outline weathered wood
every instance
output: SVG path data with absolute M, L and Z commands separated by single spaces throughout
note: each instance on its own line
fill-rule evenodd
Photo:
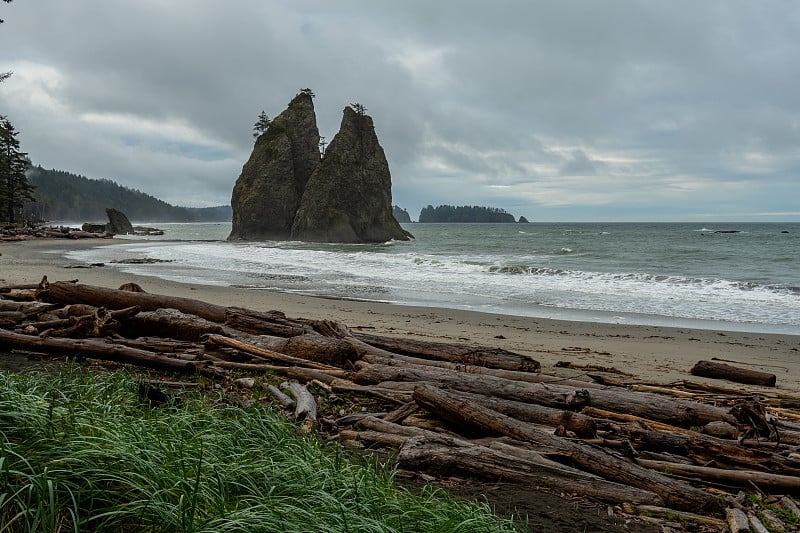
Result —
M 574 433 L 579 438 L 591 438 L 595 436 L 597 431 L 597 425 L 591 417 L 572 411 L 552 408 L 530 403 L 521 402 L 465 392 L 461 392 L 460 395 L 490 409 L 523 421 L 557 428 L 562 427 L 566 430 Z
M 348 342 L 338 339 L 325 337 L 316 333 L 305 333 L 299 329 L 295 330 L 301 335 L 289 337 L 254 335 L 190 314 L 173 309 L 160 309 L 141 313 L 132 320 L 126 322 L 124 331 L 128 336 L 147 335 L 169 336 L 195 342 L 208 338 L 208 345 L 229 346 L 257 356 L 277 359 L 276 353 L 286 356 L 282 362 L 301 364 L 303 360 L 324 364 L 342 365 L 357 359 L 357 353 Z M 305 363 L 304 366 L 314 367 L 313 363 Z M 222 340 L 227 336 L 232 340 Z M 254 315 L 247 315 L 252 319 Z
M 367 417 L 357 422 L 356 427 L 360 429 L 366 429 L 378 432 L 389 433 L 408 437 L 425 436 L 435 437 L 439 434 L 427 430 L 411 426 L 407 426 L 392 422 L 376 417 Z
M 734 508 L 727 508 L 725 511 L 726 517 L 726 521 L 731 533 L 750 533 L 751 531 L 747 515 L 741 510 Z
M 762 450 L 738 446 L 735 441 L 727 441 L 698 433 L 680 434 L 642 429 L 633 424 L 623 429 L 623 434 L 627 436 L 635 447 L 652 451 L 666 452 L 680 455 L 690 458 L 698 464 L 712 464 L 731 469 L 758 470 L 767 471 L 771 468 L 785 466 L 785 461 L 781 457 L 770 452 Z
M 684 483 L 654 472 L 597 448 L 551 435 L 533 426 L 479 405 L 450 392 L 426 386 L 420 386 L 415 389 L 413 397 L 416 402 L 435 413 L 459 421 L 465 425 L 502 434 L 521 440 L 549 446 L 583 469 L 612 481 L 655 492 L 669 505 L 681 510 L 698 511 L 716 513 L 722 510 L 720 503 L 714 496 Z
M 172 371 L 205 373 L 203 366 L 191 362 L 163 356 L 155 353 L 119 345 L 95 339 L 67 339 L 43 338 L 19 334 L 0 330 L 0 345 L 6 348 L 23 349 L 37 352 L 67 356 L 85 357 Z
M 669 398 L 658 394 L 630 391 L 624 389 L 610 388 L 590 389 L 590 405 L 611 411 L 630 414 L 686 428 L 697 426 L 702 426 L 710 422 L 719 421 L 735 423 L 734 419 L 727 410 L 713 405 L 688 400 Z
M 356 373 L 354 380 L 358 383 L 373 384 L 390 381 L 411 382 L 434 382 L 461 391 L 490 395 L 503 398 L 563 409 L 577 409 L 588 402 L 588 393 L 571 388 L 534 383 L 520 382 L 478 374 L 467 374 L 451 370 L 416 366 L 412 367 L 398 367 L 383 365 L 363 365 Z
M 691 370 L 691 373 L 698 376 L 719 379 L 723 379 L 740 383 L 772 387 L 776 386 L 776 375 L 774 374 L 734 366 L 723 363 L 702 360 L 697 362 Z
M 325 370 L 333 370 L 338 368 L 333 366 L 283 354 L 241 341 L 220 335 L 205 335 L 204 340 L 206 346 L 223 347 L 233 348 L 261 358 L 286 364 L 291 364 L 303 367 Z
M 291 366 L 281 366 L 265 364 L 240 363 L 225 361 L 214 361 L 213 366 L 222 369 L 247 371 L 257 373 L 269 373 L 274 372 L 295 379 L 309 381 L 316 379 L 324 383 L 329 384 L 335 380 L 349 377 L 351 373 L 343 370 L 323 370 L 306 368 Z
M 650 505 L 634 505 L 631 510 L 641 515 L 672 519 L 673 521 L 676 517 L 683 522 L 691 522 L 719 528 L 725 527 L 726 522 L 720 519 L 683 511 Z M 628 512 L 627 506 L 622 507 Z
M 784 460 L 770 452 L 756 449 L 744 448 L 735 442 L 700 433 L 692 430 L 676 427 L 634 416 L 610 412 L 591 407 L 583 408 L 582 413 L 592 416 L 626 422 L 615 427 L 615 433 L 625 437 L 638 449 L 654 452 L 666 452 L 687 457 L 702 465 L 711 462 L 731 468 L 761 469 L 768 470 L 767 465 L 772 467 L 786 465 Z
M 400 391 L 389 388 L 384 388 L 380 386 L 365 386 L 359 385 L 347 380 L 333 380 L 329 385 L 337 392 L 353 392 L 367 395 L 400 405 L 406 404 L 412 401 L 412 391 Z
M 451 474 L 455 472 L 464 473 L 494 480 L 501 479 L 523 483 L 528 486 L 554 488 L 560 491 L 575 493 L 613 503 L 634 502 L 660 503 L 662 499 L 649 490 L 634 488 L 593 476 L 577 475 L 570 477 L 562 470 L 554 471 L 543 466 L 484 446 L 459 444 L 465 442 L 441 436 L 435 439 L 428 437 L 411 437 L 406 440 L 398 456 L 399 463 L 406 468 L 423 469 Z
M 26 302 L 31 302 L 36 301 L 39 291 L 36 289 L 5 289 L 2 293 L 4 299 L 13 301 Z
M 552 461 L 533 451 L 499 443 L 493 443 L 492 447 L 455 437 L 447 436 L 419 428 L 403 426 L 372 417 L 368 417 L 355 424 L 362 432 L 361 440 L 387 443 L 392 440 L 396 447 L 399 440 L 403 445 L 398 459 L 402 466 L 446 473 L 461 472 L 494 480 L 504 479 L 536 486 L 543 486 L 597 498 L 601 500 L 616 503 L 626 502 L 661 503 L 662 499 L 650 491 L 638 489 L 608 481 L 599 476 Z M 394 435 L 395 439 L 388 439 L 382 435 Z
M 20 323 L 25 320 L 26 320 L 27 316 L 23 312 L 19 311 L 0 311 L 0 321 L 11 324 L 15 325 Z
M 139 313 L 140 309 L 136 306 L 110 311 L 103 307 L 92 308 L 92 313 L 76 316 L 69 316 L 68 323 L 62 327 L 54 326 L 50 330 L 45 332 L 42 325 L 35 323 L 31 325 L 41 331 L 43 336 L 81 338 L 106 336 L 117 331 L 121 320 L 129 319 Z
M 226 316 L 226 307 L 212 304 L 193 299 L 145 293 L 125 291 L 75 283 L 59 281 L 50 284 L 47 297 L 52 302 L 68 304 L 79 303 L 94 305 L 99 307 L 104 306 L 110 309 L 120 309 L 133 306 L 138 306 L 144 311 L 153 311 L 164 308 L 176 309 L 184 313 L 195 315 L 213 322 L 224 323 Z
M 394 423 L 400 423 L 409 416 L 418 410 L 418 405 L 413 401 L 406 403 L 392 411 L 386 414 L 383 418 L 384 421 Z
M 654 420 L 687 427 L 719 420 L 735 421 L 726 410 L 711 405 L 669 398 L 649 393 L 634 392 L 616 388 L 602 388 L 578 389 L 553 383 L 549 384 L 521 382 L 486 375 L 470 374 L 450 370 L 417 366 L 395 367 L 384 365 L 362 365 L 355 377 L 356 382 L 368 384 L 389 381 L 426 382 L 436 382 L 448 388 L 563 409 L 576 410 L 586 404 L 616 412 L 626 412 Z
M 281 388 L 289 390 L 295 402 L 294 415 L 294 420 L 304 422 L 309 429 L 316 423 L 317 417 L 317 403 L 312 394 L 308 391 L 307 386 L 293 380 L 281 383 Z
M 764 508 L 760 510 L 761 517 L 767 528 L 771 533 L 786 533 L 786 527 L 782 520 L 773 512 L 768 508 Z
M 752 513 L 748 513 L 748 519 L 751 529 L 753 533 L 771 533 L 756 516 Z
M 313 328 L 297 320 L 289 319 L 281 311 L 271 311 L 263 313 L 248 309 L 236 307 L 230 307 L 226 309 L 225 325 L 244 332 L 256 335 L 266 335 L 282 337 L 291 337 L 314 332 Z
M 557 378 L 543 375 L 538 373 L 492 368 L 463 363 L 458 363 L 401 355 L 388 352 L 380 354 L 366 353 L 361 356 L 362 360 L 370 364 L 381 364 L 389 366 L 398 366 L 406 368 L 413 366 L 430 367 L 439 368 L 473 374 L 482 374 L 517 381 L 536 383 L 556 382 L 563 385 L 562 381 Z M 587 385 L 591 387 L 595 384 L 580 382 L 580 386 Z M 577 381 L 571 380 L 569 384 L 575 385 Z
M 262 335 L 255 336 L 251 335 L 246 336 L 236 335 L 236 337 L 251 344 L 294 357 L 341 367 L 348 367 L 359 358 L 351 344 L 341 339 L 326 337 L 316 333 L 308 333 L 301 335 L 285 338 Z
M 369 430 L 344 430 L 339 432 L 336 437 L 339 442 L 346 441 L 351 441 L 362 442 L 372 444 L 379 444 L 383 446 L 388 446 L 394 448 L 401 448 L 407 442 L 408 437 L 399 435 Z
M 140 349 L 162 353 L 185 353 L 191 351 L 202 351 L 201 345 L 187 341 L 176 340 L 171 338 L 155 337 L 142 337 L 135 339 L 130 339 L 113 333 L 110 338 L 114 343 Z
M 800 509 L 794 499 L 788 496 L 783 496 L 779 503 L 782 508 L 788 511 L 793 514 L 795 518 L 800 519 Z
M 168 337 L 180 340 L 194 342 L 200 342 L 205 335 L 214 334 L 225 335 L 229 330 L 219 323 L 171 308 L 161 308 L 155 310 L 141 312 L 123 325 L 123 333 L 130 337 L 149 336 Z
M 744 487 L 749 487 L 753 483 L 763 489 L 771 490 L 786 491 L 796 494 L 800 493 L 800 477 L 752 471 L 733 470 L 648 460 L 638 458 L 637 463 L 644 467 L 662 471 L 668 471 L 673 474 L 695 479 L 718 482 Z
M 267 388 L 270 393 L 273 397 L 283 408 L 288 409 L 294 409 L 295 405 L 295 401 L 290 397 L 282 392 L 279 388 L 271 384 L 267 384 Z
M 21 313 L 27 317 L 38 315 L 49 311 L 60 306 L 55 304 L 46 304 L 38 302 L 20 302 L 4 300 L 0 299 L 0 312 L 12 311 Z
M 386 337 L 360 333 L 354 333 L 356 338 L 368 344 L 390 352 L 423 358 L 501 369 L 529 372 L 538 372 L 541 367 L 539 362 L 529 357 L 500 349 L 490 349 L 459 344 L 441 343 L 417 340 Z

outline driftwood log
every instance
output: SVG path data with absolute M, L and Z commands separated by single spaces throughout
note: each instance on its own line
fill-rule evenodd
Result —
M 702 360 L 697 362 L 691 370 L 692 375 L 718 379 L 723 379 L 740 383 L 772 387 L 776 386 L 776 375 L 751 369 L 742 368 L 722 363 L 712 361 Z

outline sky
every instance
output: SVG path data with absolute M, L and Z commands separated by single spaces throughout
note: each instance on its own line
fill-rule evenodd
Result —
M 422 207 L 441 204 L 494 206 L 533 221 L 800 221 L 800 1 L 674 0 L 663 2 L 609 0 L 424 0 L 383 1 L 329 0 L 16 0 L 0 5 L 0 71 L 13 71 L 13 76 L 0 85 L 0 114 L 6 115 L 19 132 L 21 147 L 35 164 L 95 178 L 108 178 L 176 205 L 197 207 L 229 204 L 232 188 L 253 147 L 252 128 L 261 110 L 274 118 L 302 88 L 312 88 L 320 134 L 330 141 L 338 130 L 344 106 L 358 102 L 372 118 L 392 172 L 393 200 L 416 219 Z

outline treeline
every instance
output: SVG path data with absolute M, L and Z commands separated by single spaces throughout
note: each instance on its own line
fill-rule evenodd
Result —
M 429 205 L 422 209 L 418 219 L 420 223 L 512 223 L 516 222 L 515 217 L 501 208 L 477 206 L 462 206 L 442 205 L 435 207 Z
M 109 179 L 92 179 L 59 170 L 48 170 L 36 165 L 27 172 L 28 182 L 35 187 L 34 201 L 25 205 L 23 214 L 26 221 L 106 221 L 106 208 L 115 208 L 125 213 L 130 220 L 142 222 L 206 222 L 231 220 L 231 206 L 221 206 L 206 208 L 191 208 L 174 206 L 138 190 L 122 186 Z

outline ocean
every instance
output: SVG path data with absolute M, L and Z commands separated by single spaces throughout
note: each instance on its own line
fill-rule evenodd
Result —
M 231 223 L 200 223 L 196 224 L 146 224 L 164 229 L 165 235 L 134 242 L 119 238 L 119 244 L 67 252 L 69 258 L 87 263 L 99 263 L 131 273 L 196 284 L 207 284 L 333 298 L 469 310 L 503 314 L 572 320 L 758 332 L 800 334 L 800 223 L 568 223 L 494 224 L 404 224 L 415 237 L 412 241 L 365 245 L 319 244 L 296 242 L 226 243 Z

